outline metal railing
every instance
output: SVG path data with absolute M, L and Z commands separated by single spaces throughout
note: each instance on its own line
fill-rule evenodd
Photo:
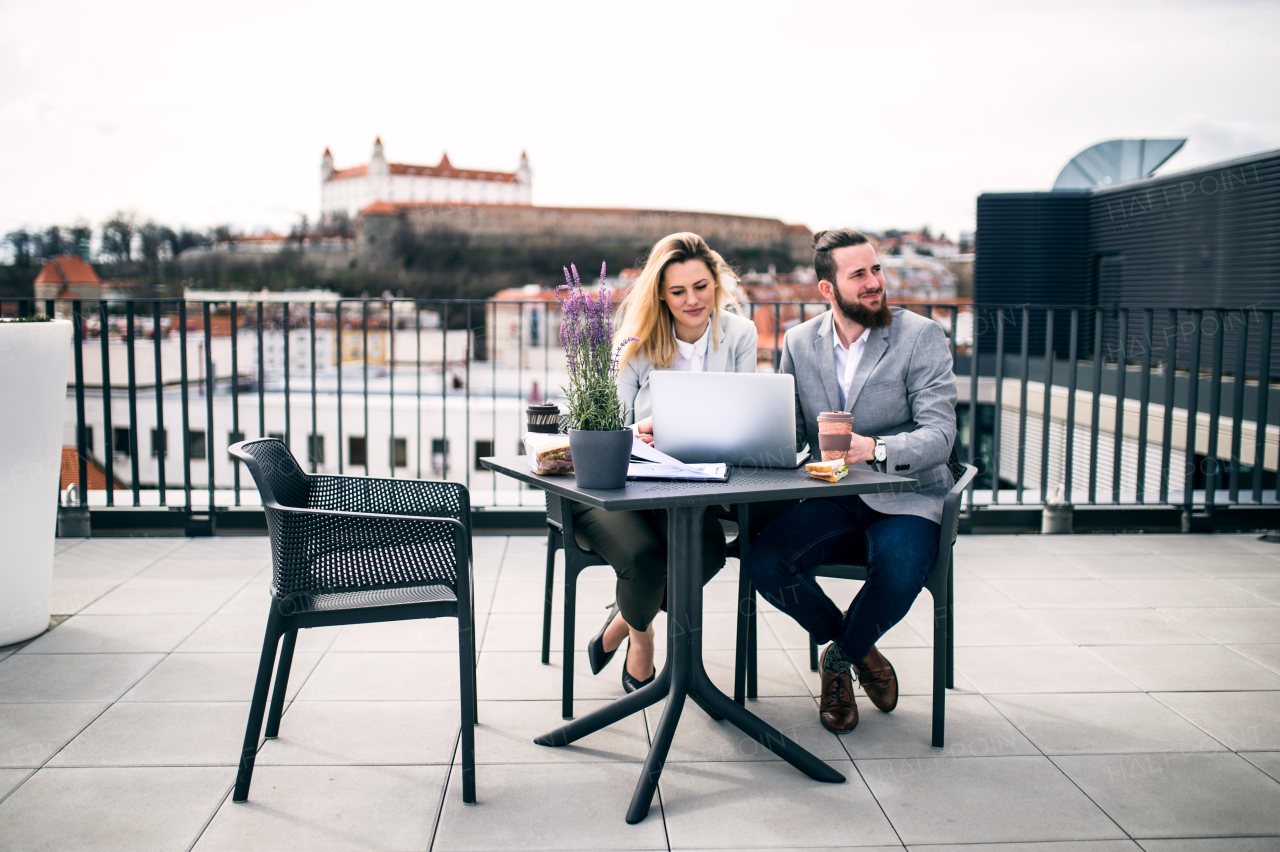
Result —
M 18 299 L 0 301 L 0 313 L 27 315 L 38 311 L 73 319 L 73 376 L 68 381 L 79 505 L 96 511 L 149 509 L 215 515 L 253 506 L 258 496 L 224 448 L 245 437 L 279 435 L 312 472 L 453 479 L 467 484 L 479 512 L 541 507 L 540 495 L 477 468 L 478 456 L 517 452 L 527 402 L 552 397 L 563 376 L 562 354 L 556 344 L 559 304 L 553 301 L 355 299 L 315 302 Z M 978 467 L 980 478 L 966 496 L 969 512 L 1009 506 L 1038 506 L 1056 499 L 1080 506 L 1164 506 L 1202 513 L 1223 506 L 1277 507 L 1276 466 L 1280 387 L 1273 384 L 1273 310 L 1009 306 L 948 304 L 910 306 L 941 324 L 949 339 L 959 390 L 959 454 Z M 826 310 L 825 303 L 759 302 L 742 306 L 759 328 L 760 369 L 777 369 L 785 330 Z M 169 432 L 180 425 L 180 459 L 169 460 Z M 90 492 L 90 471 L 99 468 L 105 487 Z M 151 431 L 150 454 L 139 436 Z

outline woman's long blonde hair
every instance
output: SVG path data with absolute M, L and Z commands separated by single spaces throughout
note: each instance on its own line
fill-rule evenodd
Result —
M 674 319 L 666 303 L 659 298 L 665 270 L 672 264 L 697 259 L 705 263 L 714 282 L 715 296 L 710 322 L 712 344 L 718 350 L 717 329 L 721 313 L 727 306 L 737 306 L 737 300 L 730 289 L 738 281 L 737 277 L 719 253 L 711 249 L 701 236 L 687 231 L 666 236 L 652 247 L 640 276 L 619 307 L 620 322 L 615 341 L 620 342 L 630 338 L 638 339 L 637 344 L 623 348 L 619 363 L 619 370 L 639 351 L 656 367 L 664 370 L 673 364 L 678 354 L 673 328 Z

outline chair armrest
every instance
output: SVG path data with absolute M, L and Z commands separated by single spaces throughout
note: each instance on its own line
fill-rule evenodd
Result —
M 308 508 L 399 516 L 426 517 L 443 517 L 461 521 L 469 527 L 469 496 L 464 485 L 452 482 L 410 479 L 393 479 L 347 476 L 318 475 L 312 477 Z
M 282 595 L 306 591 L 319 591 L 435 583 L 444 583 L 454 589 L 459 600 L 468 599 L 472 588 L 469 528 L 456 518 L 409 516 L 380 513 L 298 508 L 267 504 L 276 553 L 275 566 L 277 592 Z M 394 561 L 387 560 L 394 549 Z

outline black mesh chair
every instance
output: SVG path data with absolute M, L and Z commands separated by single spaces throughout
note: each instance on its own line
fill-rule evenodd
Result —
M 267 439 L 241 442 L 230 447 L 230 454 L 246 464 L 260 492 L 271 539 L 273 570 L 269 616 L 232 801 L 246 802 L 265 712 L 267 738 L 277 737 L 298 628 L 442 617 L 458 618 L 460 666 L 462 778 L 463 801 L 475 803 L 474 729 L 477 707 L 469 494 L 463 485 L 451 482 L 310 475 L 303 472 L 282 441 Z M 280 658 L 268 712 L 267 698 L 278 645 Z
M 961 498 L 977 473 L 974 466 L 958 462 L 953 452 L 949 464 L 955 483 L 944 499 L 938 554 L 925 582 L 934 602 L 934 629 L 933 660 L 934 664 L 932 746 L 940 749 L 944 745 L 945 711 L 945 689 L 954 687 L 954 652 L 953 549 L 958 531 Z M 756 698 L 755 624 L 757 616 L 754 588 L 744 580 L 740 586 L 740 603 L 738 613 L 738 637 L 735 666 L 735 699 L 742 703 L 742 697 Z M 867 580 L 866 566 L 851 564 L 822 564 L 814 570 L 812 576 L 860 580 Z M 818 649 L 810 637 L 810 666 L 812 671 L 818 671 Z M 743 547 L 744 553 L 750 548 L 747 543 Z

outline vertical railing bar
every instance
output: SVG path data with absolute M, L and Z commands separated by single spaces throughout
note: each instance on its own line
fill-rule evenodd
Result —
M 1249 322 L 1249 316 L 1247 310 L 1241 310 L 1241 328 L 1237 337 L 1232 400 L 1232 436 L 1230 451 L 1229 500 L 1233 504 L 1239 504 L 1239 469 L 1241 465 L 1242 446 L 1243 412 L 1247 370 L 1247 353 Z
M 1200 361 L 1202 337 L 1203 309 L 1190 312 L 1195 325 L 1190 355 L 1186 437 L 1185 442 L 1186 461 L 1184 483 L 1184 506 L 1188 513 L 1193 510 L 1194 502 L 1193 486 L 1196 467 L 1195 457 L 1198 420 L 1198 404 Z
M 1029 369 L 1029 309 L 1024 306 L 1021 310 L 1021 322 L 1022 326 L 1020 356 L 1020 375 L 1021 379 L 1020 394 L 1017 462 L 1016 503 L 1023 504 L 1025 483 L 1025 456 L 1027 421 Z
M 492 333 L 486 328 L 486 347 L 491 366 L 491 438 L 490 443 L 491 453 L 497 454 L 497 395 L 496 391 L 497 375 L 496 362 L 498 327 L 497 301 L 491 303 L 493 316 L 491 325 Z M 492 503 L 495 508 L 497 507 L 496 485 L 497 475 L 491 473 L 490 477 L 491 481 Z
M 257 383 L 259 426 L 259 438 L 265 438 L 267 434 L 265 424 L 265 395 L 264 320 L 264 303 L 260 300 L 257 304 L 257 323 L 256 327 L 257 345 L 257 369 L 258 379 Z
M 971 465 L 976 464 L 981 425 L 979 413 L 979 349 L 978 345 L 979 333 L 979 314 L 976 304 L 971 309 L 973 335 L 970 347 L 970 393 L 969 416 L 970 423 L 968 460 Z M 969 510 L 973 512 L 975 487 L 972 482 L 967 490 L 967 499 Z
M 162 325 L 162 301 L 156 300 L 153 304 L 153 342 L 155 377 L 154 385 L 156 409 L 156 438 L 158 442 L 156 449 L 158 468 L 158 502 L 161 507 L 166 506 L 166 482 L 165 465 L 168 445 L 164 422 L 164 412 L 163 399 L 164 385 L 162 363 L 161 329 Z
M 282 317 L 283 351 L 284 393 L 283 401 L 285 425 L 284 429 L 285 443 L 292 454 L 294 448 L 291 432 L 291 365 L 290 338 L 290 302 L 286 300 L 281 303 Z
M 413 302 L 415 315 L 416 361 L 415 365 L 416 385 L 416 423 L 417 435 L 416 439 L 417 461 L 417 478 L 422 479 L 422 376 L 421 372 L 422 354 L 421 325 L 421 303 L 415 298 Z
M 773 369 L 776 374 L 780 369 L 780 323 L 781 325 L 780 303 L 774 302 L 774 342 L 771 361 L 773 365 Z
M 1259 355 L 1258 388 L 1256 402 L 1256 424 L 1252 495 L 1255 504 L 1261 504 L 1263 487 L 1262 480 L 1265 467 L 1265 450 L 1266 430 L 1268 422 L 1268 408 L 1271 367 L 1271 350 L 1274 316 L 1275 312 L 1268 310 L 1262 328 Z M 1277 501 L 1280 502 L 1280 490 L 1277 490 Z M 1280 487 L 1280 473 L 1276 482 Z
M 367 478 L 370 474 L 370 458 L 372 454 L 373 442 L 369 433 L 368 386 L 368 306 L 370 300 L 366 297 L 361 300 L 362 346 L 362 394 L 363 416 L 364 452 L 364 474 Z
M 74 354 L 76 381 L 77 439 L 78 473 L 78 497 L 80 506 L 85 508 L 88 504 L 87 490 L 88 486 L 88 460 L 87 455 L 91 448 L 88 447 L 85 402 L 83 358 L 84 319 L 80 300 L 72 300 L 72 317 L 74 325 L 74 339 L 75 345 Z
M 550 301 L 544 303 L 544 331 L 543 335 L 544 355 L 544 385 L 543 383 L 544 392 L 543 401 L 550 401 L 551 395 L 549 384 L 549 364 L 550 342 L 551 335 L 550 331 L 551 319 L 550 315 L 551 307 Z
M 1098 452 L 1100 433 L 1100 420 L 1102 379 L 1105 366 L 1103 350 L 1104 324 L 1105 325 L 1103 309 L 1097 308 L 1094 313 L 1093 374 L 1088 493 L 1088 503 L 1092 505 L 1097 503 L 1097 486 Z
M 1221 395 L 1223 372 L 1224 338 L 1223 312 L 1219 309 L 1212 313 L 1215 320 L 1213 358 L 1211 373 L 1210 400 L 1210 417 L 1206 463 L 1208 467 L 1204 472 L 1206 481 L 1206 506 L 1213 506 L 1216 502 L 1216 492 L 1221 476 L 1221 466 L 1217 456 L 1221 407 Z
M 215 510 L 215 469 L 216 455 L 215 450 L 214 395 L 216 388 L 216 377 L 212 355 L 211 311 L 212 303 L 206 300 L 203 304 L 203 314 L 205 362 L 205 380 L 203 389 L 206 401 L 206 423 L 205 456 L 207 471 L 207 480 L 209 509 L 212 514 Z
M 525 400 L 522 375 L 523 375 L 523 333 L 524 327 L 523 316 L 525 303 L 521 300 L 517 305 L 517 383 L 516 404 L 517 428 L 516 433 L 523 449 L 523 435 L 525 431 Z M 524 506 L 523 489 L 518 486 L 516 498 L 517 506 Z
M 1054 328 L 1054 308 L 1047 308 L 1044 356 L 1045 365 L 1044 390 L 1042 409 L 1042 431 L 1040 485 L 1040 503 L 1048 503 L 1048 493 L 1049 448 L 1052 405 L 1052 391 L 1054 360 L 1053 338 Z
M 316 329 L 316 304 L 313 300 L 309 305 L 309 343 L 311 421 L 310 435 L 307 440 L 307 450 L 310 461 L 310 469 L 312 474 L 316 473 L 318 469 L 317 455 L 315 451 L 317 446 L 323 448 L 323 440 L 318 433 L 317 400 L 317 352 Z
M 441 312 L 442 354 L 441 365 L 441 422 L 442 462 L 440 479 L 448 480 L 448 447 L 447 424 L 447 390 L 448 386 L 447 363 L 447 335 L 448 327 L 447 323 L 448 301 L 440 300 Z M 434 449 L 432 449 L 432 458 L 434 463 Z
M 1127 368 L 1128 321 L 1129 313 L 1127 308 L 1121 308 L 1117 310 L 1118 338 L 1120 345 L 1120 353 L 1117 359 L 1117 369 L 1115 403 L 1112 499 L 1113 504 L 1120 504 L 1121 498 L 1122 461 Z
M 340 476 L 344 473 L 344 458 L 345 434 L 343 430 L 343 402 L 342 398 L 343 382 L 344 331 L 342 323 L 342 299 L 335 301 L 335 330 L 337 338 L 337 375 L 336 393 L 337 401 L 337 427 L 338 431 L 337 442 L 338 472 Z
M 395 426 L 395 390 L 394 386 L 395 366 L 395 341 L 396 333 L 394 308 L 395 300 L 383 301 L 388 308 L 389 364 L 389 423 L 390 439 L 389 443 L 391 478 L 395 478 L 396 457 L 395 452 L 396 431 Z
M 239 376 L 238 353 L 238 303 L 230 300 L 229 304 L 230 320 L 232 430 L 234 437 L 238 440 L 244 440 L 240 429 L 239 410 Z M 238 507 L 241 505 L 240 461 L 232 457 L 231 461 L 233 478 L 233 504 Z
M 465 349 L 464 380 L 464 410 L 465 414 L 464 433 L 464 485 L 469 491 L 471 487 L 471 472 L 473 465 L 471 459 L 472 447 L 470 427 L 471 423 L 470 393 L 471 387 L 471 363 L 473 355 L 473 345 L 474 331 L 472 323 L 472 300 L 467 300 L 465 317 L 467 332 Z
M 191 511 L 192 503 L 189 415 L 189 396 L 186 303 L 184 298 L 178 300 L 180 361 L 180 393 L 182 430 L 184 506 L 187 512 Z
M 1069 367 L 1067 390 L 1068 394 L 1065 430 L 1064 465 L 1064 498 L 1067 503 L 1074 504 L 1073 492 L 1074 488 L 1074 442 L 1076 397 L 1078 373 L 1079 308 L 1072 308 L 1070 315 L 1070 335 L 1068 361 Z
M 950 308 L 951 320 L 951 332 L 950 347 L 953 367 L 956 361 L 957 353 L 958 322 L 959 316 L 959 305 L 955 305 Z
M 109 339 L 110 319 L 107 301 L 103 300 L 98 302 L 100 326 L 99 338 L 101 367 L 101 398 L 103 407 L 104 455 L 104 463 L 106 502 L 107 507 L 114 506 L 114 433 L 111 412 L 111 393 Z
M 1168 310 L 1165 334 L 1166 348 L 1163 372 L 1164 386 L 1162 428 L 1161 475 L 1159 490 L 1159 503 L 1166 504 L 1170 501 L 1169 492 L 1171 476 L 1171 461 L 1173 426 L 1176 384 L 1177 336 L 1177 310 Z
M 995 504 L 999 503 L 1000 482 L 999 478 L 1002 441 L 1003 385 L 1004 369 L 1005 331 L 1005 314 L 1002 306 L 997 311 L 997 333 L 995 371 L 995 394 L 993 426 L 993 444 L 991 474 L 991 502 Z
M 140 505 L 138 446 L 136 362 L 135 351 L 135 302 L 131 299 L 126 302 L 126 348 L 128 375 L 129 443 L 132 504 L 135 508 Z
M 1136 483 L 1136 499 L 1139 504 L 1146 504 L 1146 472 L 1148 447 L 1150 384 L 1150 376 L 1153 342 L 1153 309 L 1144 309 L 1142 350 L 1143 354 L 1141 366 L 1139 398 L 1140 402 Z

